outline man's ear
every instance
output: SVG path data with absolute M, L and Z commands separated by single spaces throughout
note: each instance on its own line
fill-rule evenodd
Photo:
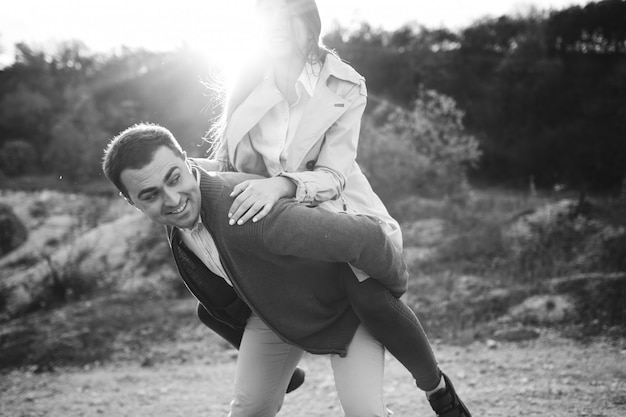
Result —
M 183 151 L 182 154 L 182 156 L 189 171 L 192 172 L 192 168 L 191 161 L 187 156 L 186 151 Z
M 123 198 L 126 202 L 127 203 L 132 206 L 136 208 L 136 207 L 133 202 L 130 198 L 130 197 L 125 196 L 124 193 L 123 194 L 120 190 L 119 195 L 119 196 Z

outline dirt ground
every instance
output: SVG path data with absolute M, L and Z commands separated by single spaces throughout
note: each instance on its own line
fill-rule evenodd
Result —
M 545 332 L 536 340 L 513 343 L 493 343 L 477 342 L 461 347 L 433 343 L 440 365 L 451 377 L 474 416 L 556 416 L 622 417 L 626 415 L 626 346 L 623 341 L 596 341 L 584 343 L 564 338 L 552 332 Z M 200 354 L 190 355 L 177 361 L 155 362 L 113 362 L 103 365 L 96 364 L 83 367 L 56 369 L 52 372 L 38 372 L 34 369 L 5 372 L 0 381 L 0 415 L 15 417 L 61 416 L 71 417 L 96 416 L 226 416 L 228 408 L 235 364 L 233 351 L 224 351 L 217 357 L 204 357 Z M 306 382 L 301 388 L 287 396 L 279 416 L 304 417 L 343 416 L 334 388 L 328 357 L 308 355 L 300 365 L 308 372 Z M 387 361 L 384 391 L 388 407 L 397 416 L 432 416 L 425 398 L 413 385 L 407 372 L 395 359 L 387 355 Z
M 189 297 L 167 300 L 117 295 L 113 297 L 85 299 L 54 309 L 38 311 L 0 325 L 0 361 L 6 369 L 0 371 L 0 417 L 152 416 L 156 417 L 197 416 L 227 416 L 237 355 L 196 320 L 194 303 Z M 461 346 L 437 340 L 431 340 L 442 369 L 449 375 L 474 416 L 549 416 L 626 417 L 626 339 L 622 330 L 611 337 L 602 322 L 590 322 L 592 338 L 566 338 L 557 330 L 538 330 L 540 337 L 518 342 L 495 342 L 487 339 L 491 333 L 464 327 L 474 323 L 467 310 L 450 310 L 461 331 L 454 332 L 468 337 L 449 338 L 465 344 Z M 328 357 L 308 355 L 300 365 L 308 372 L 305 384 L 295 392 L 287 395 L 279 417 L 339 417 L 343 415 L 335 390 Z M 415 387 L 407 371 L 388 354 L 384 390 L 386 403 L 395 416 L 433 416 L 424 395 Z M 435 277 L 418 282 L 428 298 L 413 296 L 412 304 L 422 306 L 431 328 L 438 328 L 438 316 L 427 308 L 451 297 L 452 281 Z M 59 214 L 46 230 L 40 226 L 41 218 L 25 219 L 39 226 L 40 232 L 50 233 L 47 239 L 32 239 L 38 241 L 61 240 L 76 216 L 65 208 L 59 213 L 49 209 L 52 214 Z M 466 277 L 454 281 L 467 290 L 467 299 L 491 290 L 487 283 Z M 53 200 L 62 197 L 50 194 L 37 197 L 47 207 L 56 207 Z M 419 260 L 422 255 L 421 247 L 407 253 Z M 77 196 L 71 200 L 79 213 L 82 206 Z M 106 215 L 116 218 L 120 216 L 109 207 Z M 89 363 L 84 366 L 63 366 L 62 363 Z M 601 304 L 591 304 L 596 311 Z M 16 201 L 25 201 L 21 194 Z

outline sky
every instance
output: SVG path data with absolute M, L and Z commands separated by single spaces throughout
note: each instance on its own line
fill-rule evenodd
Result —
M 251 24 L 247 20 L 253 0 L 34 0 L 10 0 L 3 5 L 0 15 L 0 65 L 5 65 L 13 60 L 15 43 L 24 42 L 31 47 L 52 51 L 61 41 L 82 40 L 91 51 L 110 52 L 123 46 L 140 47 L 156 51 L 170 50 L 184 44 L 203 49 L 209 54 L 232 55 L 237 46 L 249 40 Z M 482 17 L 493 17 L 527 11 L 533 6 L 541 10 L 560 9 L 573 5 L 584 5 L 589 1 L 567 0 L 397 0 L 317 0 L 324 28 L 330 28 L 335 21 L 349 28 L 364 20 L 375 27 L 393 30 L 408 22 L 416 22 L 430 28 L 446 27 L 450 29 L 459 29 Z

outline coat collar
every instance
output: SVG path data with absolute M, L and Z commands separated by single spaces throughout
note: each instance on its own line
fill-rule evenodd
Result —
M 328 80 L 332 77 L 358 85 L 363 83 L 363 77 L 350 66 L 344 63 L 336 56 L 330 53 L 326 57 L 313 95 L 307 106 L 306 112 L 307 116 L 300 125 L 296 134 L 301 139 L 294 144 L 293 152 L 294 158 L 290 158 L 291 163 L 287 170 L 295 170 L 310 145 L 309 140 L 317 137 L 331 126 L 347 109 L 349 103 L 344 99 L 328 88 Z M 238 144 L 269 110 L 282 100 L 282 96 L 271 81 L 264 79 L 232 113 L 225 132 L 229 161 L 236 161 L 235 155 Z
M 332 77 L 358 85 L 362 82 L 363 78 L 351 67 L 342 62 L 338 57 L 328 53 L 321 71 L 315 92 L 308 103 L 304 113 L 308 116 L 303 118 L 296 133 L 297 141 L 293 141 L 290 150 L 290 157 L 285 168 L 289 172 L 297 171 L 313 143 L 337 121 L 350 106 L 349 102 L 329 88 L 329 79 Z
M 269 80 L 264 79 L 236 109 L 232 113 L 225 132 L 225 138 L 227 142 L 228 156 L 230 161 L 234 161 L 235 151 L 238 143 L 257 123 L 261 119 L 265 113 L 283 99 L 280 93 Z
M 357 85 L 363 81 L 363 77 L 349 65 L 345 63 L 338 57 L 332 53 L 328 53 L 325 58 L 325 62 L 320 75 L 320 79 L 322 79 L 326 82 L 331 75 L 342 80 L 350 82 Z

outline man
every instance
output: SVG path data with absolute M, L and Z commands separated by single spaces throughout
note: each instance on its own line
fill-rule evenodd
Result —
M 199 315 L 204 323 L 240 349 L 231 416 L 274 416 L 279 410 L 291 376 L 304 351 L 320 354 L 331 354 L 337 390 L 347 416 L 387 415 L 381 395 L 383 360 L 383 347 L 359 322 L 348 296 L 350 282 L 357 282 L 350 264 L 386 286 L 388 295 L 382 294 L 381 299 L 398 296 L 406 290 L 407 272 L 402 256 L 374 218 L 335 213 L 285 200 L 278 201 L 268 215 L 260 221 L 239 227 L 229 226 L 227 216 L 232 200 L 231 193 L 234 186 L 255 176 L 238 173 L 209 173 L 198 168 L 185 154 L 168 130 L 156 125 L 140 124 L 126 130 L 113 139 L 106 150 L 103 165 L 104 172 L 128 201 L 154 221 L 167 227 L 171 248 L 182 278 L 199 303 Z M 426 340 L 426 347 L 413 355 L 432 364 L 430 374 L 436 379 L 426 391 L 432 406 L 439 416 L 470 416 L 469 412 L 458 398 L 449 380 L 439 370 Z M 402 338 L 403 332 L 391 330 L 393 337 Z
M 236 173 L 208 173 L 193 167 L 169 131 L 159 126 L 139 124 L 121 133 L 108 147 L 103 165 L 104 172 L 128 201 L 154 221 L 166 226 L 173 254 L 184 282 L 200 303 L 199 310 L 203 322 L 236 346 L 246 337 L 245 329 L 251 325 L 250 315 L 253 311 L 253 326 L 269 328 L 276 336 L 268 350 L 273 354 L 282 347 L 286 352 L 277 365 L 290 370 L 282 373 L 290 376 L 304 350 L 314 353 L 346 356 L 348 346 L 357 332 L 359 322 L 343 292 L 341 276 L 352 273 L 348 262 L 386 283 L 397 293 L 405 292 L 407 273 L 404 262 L 375 219 L 335 214 L 281 200 L 265 220 L 245 227 L 230 227 L 226 215 L 233 199 L 228 196 L 236 184 L 253 176 Z M 281 397 L 275 400 L 255 399 L 251 415 L 273 415 L 279 410 L 289 377 L 280 381 L 281 389 L 272 388 L 272 395 Z M 240 398 L 248 396 L 237 384 L 231 413 L 239 415 L 248 415 L 238 410 Z M 208 232 L 209 239 L 201 241 L 196 232 L 198 228 Z M 267 349 L 253 340 L 253 351 Z M 253 378 L 262 383 L 265 370 Z M 240 352 L 239 362 L 247 361 L 247 356 Z M 212 246 L 204 255 L 200 246 Z M 258 407 L 268 407 L 265 414 Z M 241 373 L 250 374 L 245 368 Z

